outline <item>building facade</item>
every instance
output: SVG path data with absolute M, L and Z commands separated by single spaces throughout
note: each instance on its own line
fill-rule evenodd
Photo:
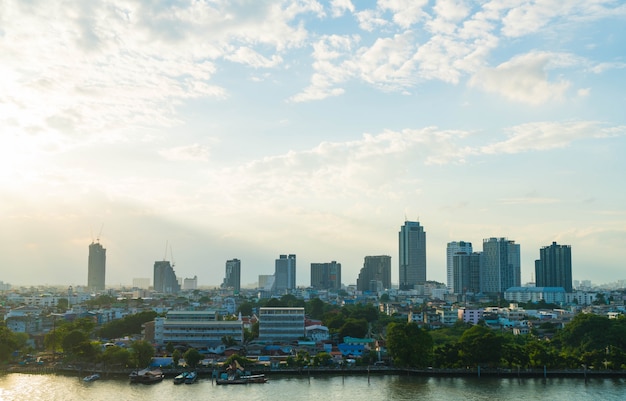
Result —
M 549 246 L 545 246 L 540 249 L 540 259 L 535 261 L 536 287 L 563 287 L 567 293 L 573 292 L 572 277 L 572 269 L 571 246 L 567 245 L 558 245 L 555 241 Z
M 287 343 L 292 341 L 296 341 L 305 337 L 305 312 L 303 307 L 261 307 L 259 313 L 259 341 L 272 342 L 278 342 Z
M 426 280 L 426 234 L 423 227 L 417 222 L 405 221 L 405 223 L 401 228 L 399 234 L 399 285 L 401 290 L 405 290 L 414 289 L 416 285 L 423 284 Z
M 446 283 L 449 291 L 453 292 L 453 259 L 454 255 L 461 253 L 469 255 L 473 252 L 471 242 L 461 241 L 454 241 L 448 243 L 446 249 L 446 265 L 447 281 Z
M 464 294 L 471 293 L 475 294 L 480 292 L 480 272 L 482 260 L 482 252 L 473 252 L 469 254 L 462 252 L 458 252 L 453 256 L 452 283 L 452 287 L 451 292 L 454 294 Z
M 296 289 L 296 254 L 290 254 L 288 255 L 280 255 L 279 259 L 276 259 L 275 264 L 275 272 L 274 287 L 273 289 L 276 294 L 283 294 L 288 293 Z
M 154 264 L 154 276 L 153 281 L 154 287 L 154 291 L 162 293 L 176 293 L 180 291 L 180 286 L 178 282 L 177 278 L 172 266 L 169 261 L 156 261 Z
M 383 255 L 378 256 L 366 256 L 364 260 L 364 264 L 357 278 L 357 291 L 369 291 L 376 292 L 382 290 L 391 288 L 391 256 Z
M 230 337 L 240 345 L 243 341 L 243 322 L 238 320 L 217 320 L 217 314 L 213 311 L 169 311 L 165 317 L 160 317 L 155 319 L 154 330 L 154 339 L 157 344 L 164 345 L 168 343 L 188 345 L 197 349 L 210 348 L 218 344 L 222 344 L 222 338 L 226 337 Z
M 519 287 L 521 282 L 521 270 L 520 245 L 511 240 L 504 238 L 491 238 L 483 240 L 483 249 L 482 264 L 480 272 L 481 288 L 481 292 L 486 293 L 502 293 L 507 289 L 511 287 Z
M 237 292 L 240 291 L 241 285 L 241 261 L 237 259 L 226 260 L 225 271 L 225 277 L 222 286 L 222 288 L 232 289 Z
M 106 249 L 98 242 L 93 242 L 89 245 L 88 266 L 88 275 L 87 285 L 90 291 L 103 291 L 105 287 L 106 259 Z
M 337 290 L 341 289 L 341 264 L 334 261 L 327 263 L 311 263 L 311 287 L 318 289 L 328 290 L 331 289 Z

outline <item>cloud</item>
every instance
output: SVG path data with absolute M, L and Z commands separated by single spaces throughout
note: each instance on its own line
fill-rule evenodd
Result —
M 208 161 L 210 154 L 210 148 L 207 146 L 200 145 L 196 143 L 188 146 L 182 146 L 168 149 L 160 151 L 159 154 L 165 158 L 172 161 Z
M 331 0 L 331 4 L 330 4 L 332 16 L 336 18 L 342 16 L 346 11 L 354 13 L 355 9 L 354 5 L 352 4 L 351 0 Z
M 626 135 L 626 126 L 607 126 L 598 122 L 592 121 L 579 121 L 575 122 L 545 122 L 529 123 L 520 125 L 507 129 L 509 136 L 507 140 L 486 145 L 480 147 L 480 152 L 486 154 L 511 154 L 532 151 L 542 151 L 569 146 L 572 142 L 585 139 L 596 139 L 620 136 Z
M 494 68 L 485 68 L 474 75 L 469 81 L 469 85 L 480 88 L 488 92 L 500 94 L 509 100 L 536 105 L 556 100 L 561 100 L 564 96 L 571 83 L 563 79 L 557 82 L 549 82 L 547 70 L 554 68 L 574 65 L 576 60 L 568 54 L 541 52 L 532 52 L 522 55 L 516 56 L 510 60 L 501 64 Z

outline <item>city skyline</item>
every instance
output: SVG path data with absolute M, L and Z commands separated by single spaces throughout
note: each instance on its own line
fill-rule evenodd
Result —
M 531 281 L 540 248 L 554 242 L 570 245 L 575 251 L 572 274 L 577 280 L 615 281 L 626 271 L 621 255 L 626 236 L 626 115 L 623 111 L 626 77 L 623 43 L 626 38 L 626 4 L 610 0 L 553 2 L 467 1 L 462 0 L 400 1 L 309 0 L 248 2 L 154 2 L 106 0 L 56 2 L 4 0 L 0 17 L 0 131 L 4 142 L 0 149 L 0 241 L 5 264 L 0 281 L 14 285 L 85 285 L 87 245 L 94 241 L 93 228 L 107 251 L 106 286 L 129 285 L 134 277 L 151 277 L 154 261 L 162 259 L 163 243 L 171 243 L 178 277 L 198 277 L 198 286 L 220 286 L 226 260 L 242 260 L 242 287 L 258 281 L 258 275 L 273 274 L 275 256 L 283 252 L 298 254 L 297 285 L 307 285 L 309 264 L 335 260 L 341 264 L 344 283 L 355 282 L 366 255 L 392 255 L 392 282 L 398 283 L 398 227 L 405 220 L 419 221 L 427 230 L 427 279 L 447 283 L 446 244 L 454 240 L 479 244 L 487 237 L 508 237 L 521 244 L 521 282 Z

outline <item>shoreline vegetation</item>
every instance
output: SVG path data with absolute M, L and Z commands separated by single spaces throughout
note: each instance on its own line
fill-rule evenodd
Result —
M 438 377 L 457 377 L 546 378 L 578 378 L 586 380 L 592 378 L 626 378 L 626 371 L 599 370 L 589 369 L 511 369 L 478 367 L 463 369 L 440 369 L 430 368 L 426 369 L 389 367 L 381 366 L 355 366 L 340 368 L 328 368 L 318 367 L 267 369 L 250 369 L 250 374 L 264 374 L 268 376 L 296 376 L 329 375 L 343 376 L 358 375 L 386 375 L 409 376 Z M 50 374 L 73 375 L 81 378 L 86 374 L 98 373 L 104 378 L 127 378 L 130 373 L 137 370 L 128 368 L 120 369 L 109 369 L 97 367 L 39 366 L 4 366 L 0 368 L 0 373 Z M 215 367 L 202 367 L 194 369 L 200 377 L 215 379 L 223 369 Z M 172 378 L 186 370 L 186 369 L 160 368 L 167 378 Z

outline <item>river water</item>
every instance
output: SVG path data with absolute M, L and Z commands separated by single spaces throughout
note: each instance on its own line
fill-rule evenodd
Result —
M 125 378 L 105 378 L 87 384 L 78 377 L 55 375 L 9 373 L 0 375 L 0 401 L 23 401 L 56 400 L 63 401 L 86 400 L 92 401 L 173 400 L 272 400 L 298 401 L 303 400 L 331 401 L 336 400 L 439 400 L 548 400 L 552 401 L 565 400 L 569 401 L 584 400 L 626 400 L 626 379 L 599 379 L 527 378 L 523 379 L 501 378 L 446 378 L 386 375 L 322 376 L 271 377 L 267 384 L 231 385 L 217 385 L 209 378 L 201 378 L 193 385 L 173 385 L 171 378 L 153 385 L 131 384 Z

